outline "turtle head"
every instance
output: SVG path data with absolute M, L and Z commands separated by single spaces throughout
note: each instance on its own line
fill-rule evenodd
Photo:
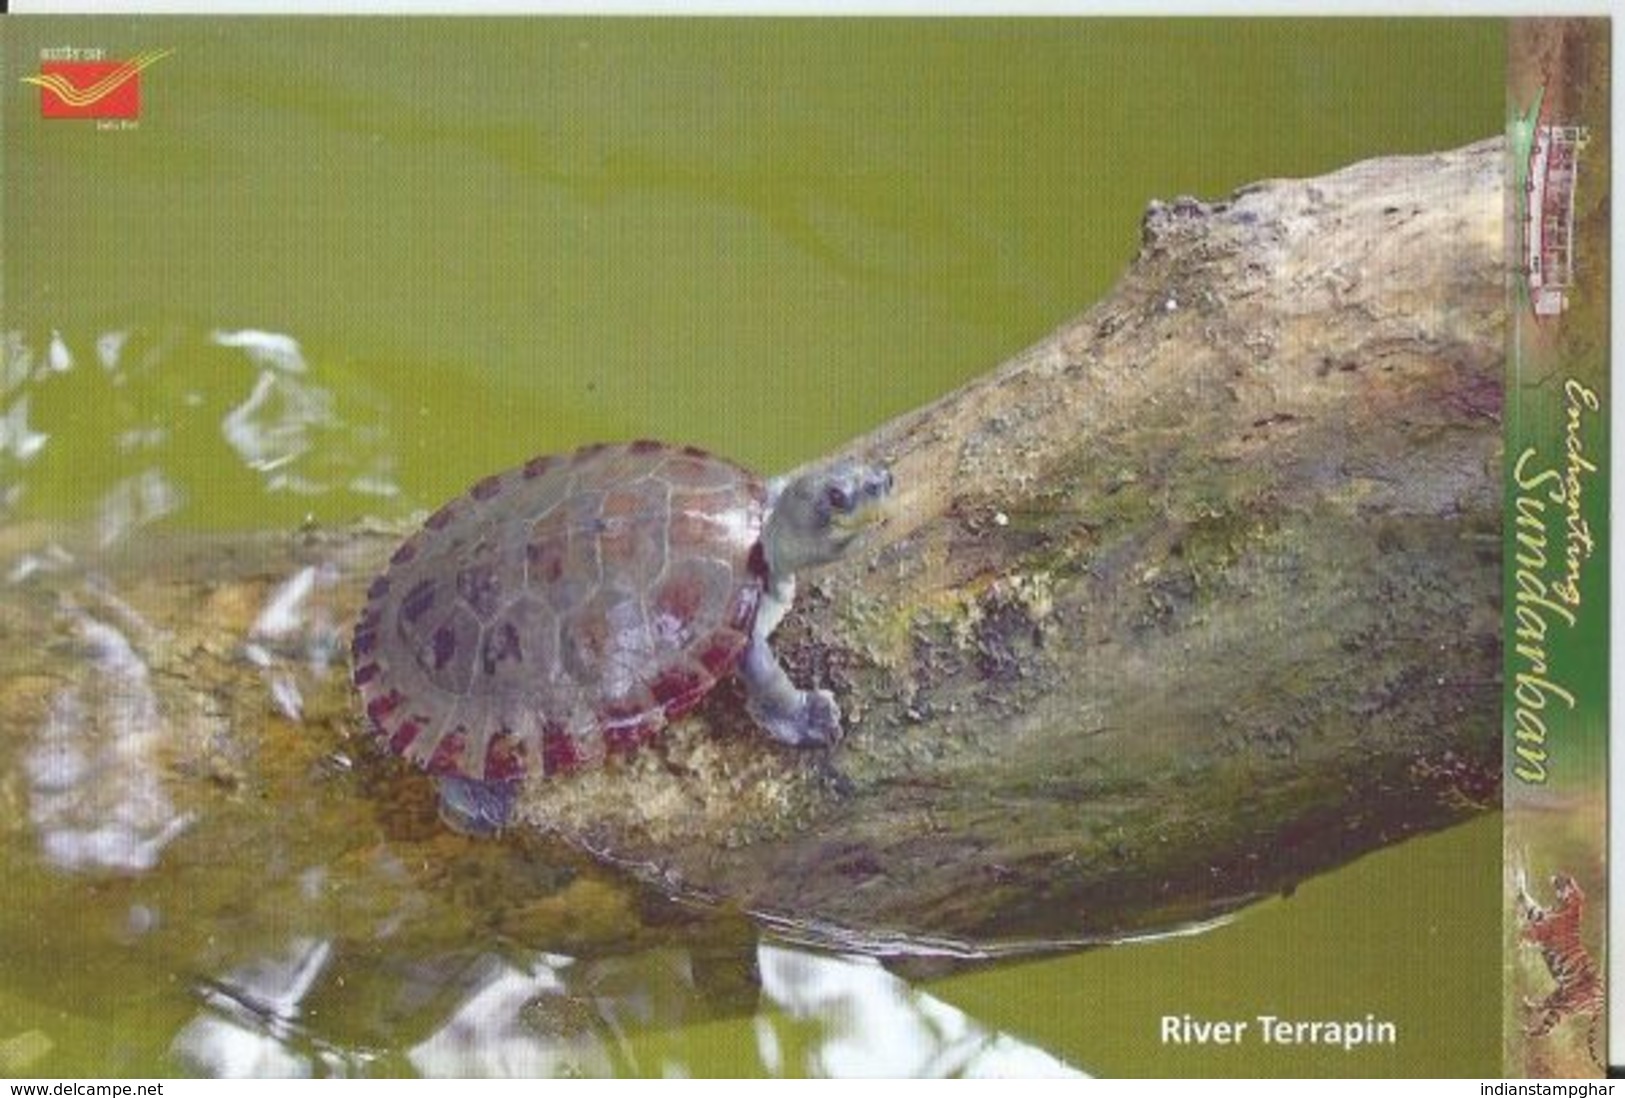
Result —
M 893 476 L 887 467 L 843 460 L 783 482 L 777 492 L 765 530 L 764 547 L 773 576 L 780 579 L 804 568 L 828 563 L 842 556 L 863 531 L 883 518 L 884 503 L 893 488 Z

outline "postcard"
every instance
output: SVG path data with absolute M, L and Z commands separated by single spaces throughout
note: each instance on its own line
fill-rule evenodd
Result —
M 1598 1077 L 1621 1055 L 1606 1026 L 1611 31 L 1607 19 L 580 15 L 22 15 L 0 21 L 0 856 L 0 1074 L 27 1079 L 215 1077 Z

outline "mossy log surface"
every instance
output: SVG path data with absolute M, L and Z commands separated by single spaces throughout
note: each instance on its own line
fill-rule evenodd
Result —
M 1108 298 L 993 373 L 854 442 L 845 452 L 890 463 L 899 485 L 896 515 L 862 554 L 807 578 L 776 643 L 798 680 L 831 686 L 848 714 L 848 736 L 830 753 L 777 750 L 752 732 L 730 687 L 629 766 L 526 789 L 521 816 L 675 891 L 737 904 L 789 929 L 867 949 L 991 951 L 1155 932 L 1217 915 L 1372 849 L 1494 805 L 1499 789 L 1501 418 L 1505 291 L 1502 233 L 1502 143 L 1493 140 L 1441 155 L 1372 160 L 1315 180 L 1261 182 L 1215 204 L 1182 199 L 1147 211 L 1140 256 Z

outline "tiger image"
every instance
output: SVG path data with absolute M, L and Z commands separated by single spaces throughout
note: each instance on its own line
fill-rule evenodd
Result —
M 1602 1060 L 1597 1041 L 1605 1004 L 1605 991 L 1598 965 L 1582 944 L 1580 933 L 1586 895 L 1573 878 L 1560 872 L 1551 878 L 1555 904 L 1550 909 L 1541 907 L 1528 892 L 1522 871 L 1518 873 L 1518 911 L 1522 924 L 1519 939 L 1540 949 L 1546 966 L 1557 986 L 1539 1004 L 1525 997 L 1523 1004 L 1529 1018 L 1524 1032 L 1535 1039 L 1547 1035 L 1567 1017 L 1589 1016 L 1587 1043 L 1591 1057 L 1601 1068 Z

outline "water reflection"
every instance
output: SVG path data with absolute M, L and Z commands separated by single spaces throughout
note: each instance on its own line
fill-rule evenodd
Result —
M 334 964 L 331 945 L 301 940 L 275 959 L 244 966 L 198 990 L 204 1005 L 176 1038 L 171 1052 L 186 1070 L 220 1076 L 297 1076 L 354 1074 L 385 1066 L 433 1077 L 538 1077 L 677 1076 L 742 1073 L 776 1076 L 1078 1076 L 1083 1073 L 1035 1047 L 991 1029 L 889 973 L 874 959 L 829 955 L 764 942 L 732 960 L 751 975 L 749 1002 L 739 1002 L 737 990 L 718 998 L 700 953 L 667 947 L 628 956 L 590 959 L 537 951 L 520 958 L 484 954 L 465 961 L 387 967 L 389 988 L 377 987 L 382 971 L 366 972 L 366 962 Z M 356 1000 L 339 989 L 349 981 L 394 1004 L 401 1029 L 426 1032 L 406 1050 L 403 1065 L 382 1065 L 364 1046 L 343 1044 L 319 1033 L 305 1000 L 327 997 Z M 717 1024 L 738 1029 L 737 1040 L 723 1042 L 733 1058 L 722 1066 L 704 1061 L 706 1045 L 688 1039 L 703 1030 L 717 1046 Z
M 99 544 L 104 547 L 113 545 L 131 531 L 150 524 L 181 509 L 184 499 L 183 491 L 158 468 L 149 468 L 115 482 L 101 498 L 98 507 Z
M 318 683 L 343 670 L 335 666 L 343 650 L 343 623 L 320 596 L 338 585 L 341 573 L 330 561 L 304 566 L 273 590 L 249 629 L 243 653 L 250 663 L 261 669 L 274 706 L 289 720 L 300 721 L 304 708 L 304 690 L 300 683 L 307 678 Z
M 956 1009 L 915 988 L 885 970 L 876 959 L 864 957 L 830 957 L 799 950 L 763 946 L 760 959 L 764 994 L 779 1010 L 762 1018 L 757 1028 L 764 1070 L 777 1074 L 829 1076 L 946 1077 L 981 1076 L 1074 1076 L 1082 1073 L 1038 1049 L 1005 1034 L 991 1031 Z M 803 1048 L 800 1062 L 780 1064 L 785 1055 L 780 1033 L 786 1022 L 798 1023 L 804 1034 L 809 1026 L 817 1036 Z
M 580 983 L 584 971 L 569 957 L 542 954 L 523 967 L 508 963 L 493 963 L 485 979 L 428 1038 L 413 1046 L 406 1055 L 415 1069 L 422 1075 L 451 1077 L 602 1077 L 616 1074 L 617 1050 L 625 1035 L 614 1026 L 613 1009 L 606 1018 L 604 1007 L 592 994 L 572 989 L 572 982 Z
M 330 942 L 301 939 L 292 942 L 284 955 L 264 959 L 230 972 L 198 990 L 208 1008 L 182 1029 L 171 1047 L 178 1062 L 191 1073 L 219 1077 L 302 1077 L 312 1075 L 312 1060 L 320 1061 L 323 1074 L 339 1074 L 342 1058 L 299 1046 L 310 1046 L 298 1021 L 304 999 L 328 965 L 333 952 Z
M 298 378 L 307 369 L 301 348 L 290 336 L 256 331 L 216 332 L 210 338 L 218 345 L 242 350 L 259 372 L 248 395 L 226 413 L 221 422 L 222 436 L 247 467 L 264 475 L 264 491 L 314 495 L 327 491 L 330 485 L 302 470 L 299 463 L 313 453 L 321 434 L 340 427 L 331 392 Z
M 13 511 L 29 506 L 52 512 L 90 505 L 105 547 L 186 507 L 203 514 L 263 513 L 275 497 L 354 497 L 353 502 L 398 494 L 391 451 L 373 408 L 342 406 L 340 378 L 310 360 L 297 337 L 284 333 L 248 329 L 201 332 L 116 329 L 84 338 L 54 330 L 41 339 L 15 329 L 4 333 L 0 394 L 0 505 Z
M 29 424 L 29 398 L 25 395 L 15 401 L 0 418 L 0 452 L 9 452 L 17 462 L 24 463 L 30 461 L 38 454 L 50 436 L 32 429 Z

